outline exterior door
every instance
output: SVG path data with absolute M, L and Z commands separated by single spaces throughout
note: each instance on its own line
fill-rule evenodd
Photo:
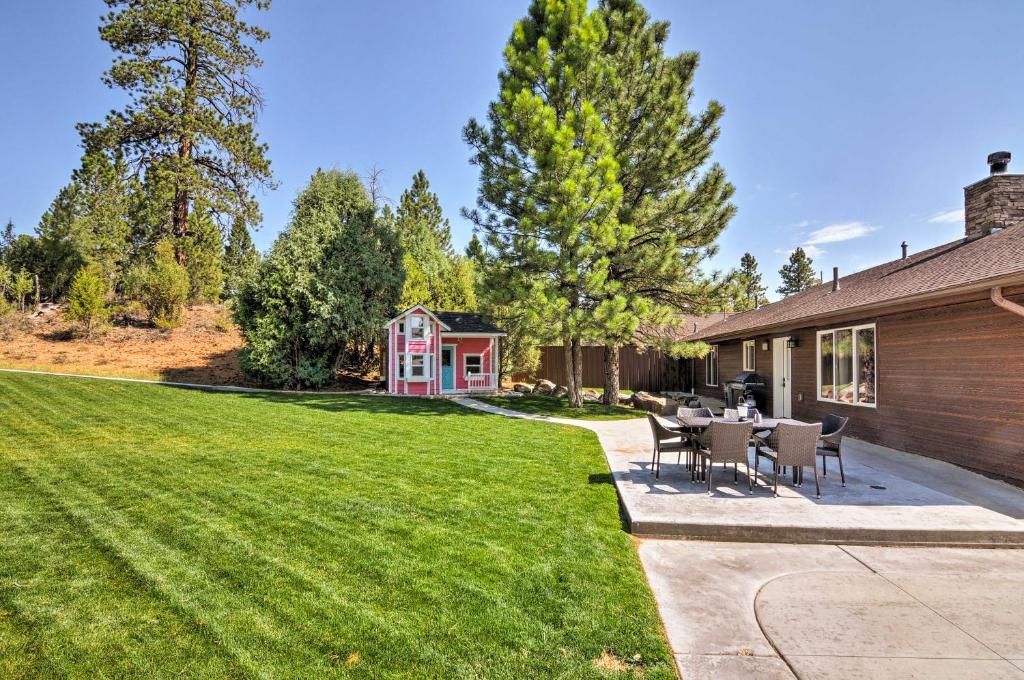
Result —
M 780 418 L 792 418 L 792 349 L 786 346 L 788 338 L 773 338 L 772 350 L 773 370 L 773 417 Z
M 441 353 L 441 366 L 442 390 L 453 390 L 455 386 L 454 361 L 455 353 L 455 347 L 450 345 L 443 345 Z

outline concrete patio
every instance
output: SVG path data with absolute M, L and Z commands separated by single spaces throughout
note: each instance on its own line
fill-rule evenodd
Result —
M 705 485 L 690 483 L 690 472 L 671 455 L 665 455 L 659 480 L 651 472 L 652 438 L 647 420 L 583 421 L 528 416 L 464 398 L 462 405 L 512 417 L 526 417 L 584 427 L 598 435 L 615 481 L 627 529 L 636 536 L 748 542 L 960 546 L 1024 546 L 1024 491 L 936 460 L 886 449 L 850 439 L 843 440 L 847 486 L 841 486 L 836 461 L 830 461 L 830 474 L 822 479 L 822 499 L 815 498 L 813 477 L 808 469 L 803 487 L 792 487 L 790 478 L 780 479 L 780 496 L 774 498 L 768 486 L 769 463 L 763 461 L 756 492 L 748 494 L 744 467 L 740 467 L 740 482 L 734 485 L 732 470 L 715 469 L 713 495 L 707 495 Z

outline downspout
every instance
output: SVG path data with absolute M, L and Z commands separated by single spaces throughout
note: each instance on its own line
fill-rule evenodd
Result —
M 1002 286 L 992 287 L 990 295 L 994 304 L 1010 312 L 1018 315 L 1024 318 L 1024 306 L 1012 302 L 1005 299 L 1002 294 Z

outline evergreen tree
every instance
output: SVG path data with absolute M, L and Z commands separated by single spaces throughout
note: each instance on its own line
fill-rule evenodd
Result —
M 756 259 L 749 251 L 742 256 L 739 270 L 734 273 L 733 281 L 734 291 L 732 305 L 734 311 L 747 311 L 756 308 L 760 302 L 766 302 L 766 288 L 762 283 L 762 276 L 758 270 L 758 264 Z
M 94 267 L 84 267 L 78 271 L 73 280 L 69 290 L 67 311 L 65 315 L 67 319 L 81 322 L 85 327 L 87 337 L 91 337 L 98 326 L 106 320 L 108 313 L 106 302 L 107 285 L 102 273 Z
M 4 228 L 0 233 L 0 260 L 2 260 L 6 251 L 10 248 L 14 241 L 15 237 L 14 226 L 13 221 L 9 219 Z
M 355 173 L 318 170 L 295 201 L 291 221 L 261 263 L 255 278 L 245 283 L 233 309 L 247 341 L 242 368 L 268 385 L 292 387 L 319 387 L 330 382 L 349 356 L 365 359 L 388 319 L 394 315 L 404 283 L 401 246 L 392 225 L 377 215 L 365 188 Z
M 436 310 L 473 311 L 476 307 L 473 277 L 469 276 L 471 265 L 453 251 L 451 244 L 451 231 L 449 221 L 444 217 L 438 196 L 429 190 L 429 182 L 421 169 L 414 175 L 411 187 L 402 193 L 394 220 L 405 255 L 403 260 L 407 274 L 400 307 L 407 308 L 419 303 Z
M 779 272 L 783 284 L 777 288 L 777 292 L 785 296 L 807 289 L 819 283 L 812 266 L 813 262 L 806 254 L 803 248 L 798 247 L 791 253 L 788 263 L 781 268 Z
M 605 321 L 605 402 L 614 404 L 618 402 L 619 347 L 634 340 L 639 325 L 666 324 L 678 313 L 699 313 L 714 305 L 720 286 L 702 275 L 698 264 L 715 252 L 714 243 L 736 210 L 730 202 L 733 190 L 720 166 L 709 163 L 724 107 L 712 100 L 704 111 L 690 111 L 698 54 L 689 52 L 666 56 L 669 23 L 653 20 L 636 0 L 601 0 L 598 11 L 608 30 L 602 51 L 609 72 L 596 106 L 608 123 L 609 134 L 619 168 L 618 179 L 624 195 L 618 210 L 618 222 L 634 227 L 632 237 L 617 242 L 607 255 L 611 263 L 606 293 L 608 315 Z
M 582 343 L 605 332 L 599 325 L 614 314 L 606 314 L 609 261 L 605 255 L 633 235 L 616 220 L 621 194 L 614 151 L 602 117 L 595 106 L 606 71 L 601 53 L 606 34 L 599 16 L 587 11 L 586 0 L 533 0 L 525 18 L 517 22 L 504 53 L 505 65 L 499 76 L 499 96 L 489 107 L 487 127 L 471 119 L 464 130 L 464 137 L 474 150 L 473 163 L 481 167 L 477 209 L 465 213 L 485 236 L 486 245 L 494 254 L 494 263 L 488 268 L 486 286 L 494 292 L 496 301 L 509 305 L 518 299 L 550 338 L 561 337 L 566 358 L 569 405 L 582 407 Z
M 233 222 L 225 250 L 224 265 L 225 274 L 224 293 L 227 298 L 233 298 L 237 296 L 245 283 L 253 278 L 259 265 L 261 255 L 254 245 L 246 225 L 243 220 L 237 219 Z
M 249 9 L 268 9 L 270 0 L 104 0 L 111 11 L 103 19 L 99 33 L 116 54 L 113 65 L 104 75 L 105 84 L 127 91 L 131 101 L 123 110 L 110 113 L 103 124 L 83 124 L 78 127 L 88 145 L 118 149 L 132 166 L 146 174 L 158 174 L 171 188 L 167 207 L 174 236 L 181 240 L 191 235 L 190 211 L 197 201 L 218 216 L 242 219 L 251 225 L 259 222 L 258 205 L 250 190 L 254 186 L 272 186 L 266 145 L 260 142 L 253 126 L 263 103 L 261 93 L 250 77 L 250 72 L 262 64 L 254 46 L 269 37 L 267 32 L 241 18 Z M 179 261 L 185 261 L 185 241 L 176 244 Z

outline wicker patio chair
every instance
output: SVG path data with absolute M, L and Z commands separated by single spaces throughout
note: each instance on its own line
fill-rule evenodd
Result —
M 738 463 L 742 461 L 747 472 L 748 489 L 752 492 L 749 463 L 749 442 L 752 431 L 752 423 L 748 421 L 744 422 L 734 422 L 713 421 L 703 436 L 703 442 L 698 451 L 702 469 L 706 476 L 708 495 L 712 494 L 713 465 L 717 462 L 734 463 L 734 483 L 738 483 Z
M 827 459 L 832 456 L 838 459 L 842 485 L 846 486 L 841 450 L 843 432 L 850 418 L 832 414 L 828 414 L 822 424 L 822 430 L 816 453 L 822 458 L 822 470 L 823 476 L 827 476 Z
M 774 495 L 778 496 L 778 477 L 781 466 L 794 466 L 795 483 L 802 486 L 804 466 L 811 466 L 814 471 L 817 497 L 821 498 L 820 485 L 816 464 L 817 460 L 816 452 L 818 439 L 822 429 L 822 424 L 780 423 L 768 439 L 766 446 L 760 439 L 755 447 L 754 480 L 756 484 L 757 470 L 760 457 L 766 457 L 773 461 L 773 471 L 774 475 L 773 488 Z
M 685 434 L 666 428 L 655 415 L 648 413 L 647 417 L 651 428 L 654 441 L 654 449 L 651 467 L 657 479 L 660 475 L 661 454 L 666 451 L 679 451 L 681 456 L 682 452 L 691 450 Z
M 702 435 L 700 429 L 682 426 L 679 431 L 686 434 L 691 446 L 687 456 L 687 469 L 694 471 L 697 453 L 697 447 L 701 445 Z M 713 414 L 709 408 L 705 407 L 681 407 L 677 409 L 677 417 L 681 418 L 686 417 L 700 417 L 713 418 Z M 693 481 L 693 474 L 691 478 Z

